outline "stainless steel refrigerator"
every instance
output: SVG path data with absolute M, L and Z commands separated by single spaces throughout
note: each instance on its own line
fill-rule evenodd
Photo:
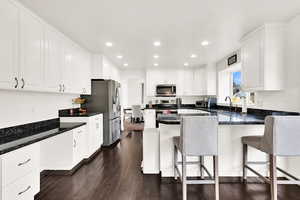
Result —
M 121 85 L 117 82 L 112 80 L 92 79 L 91 85 L 92 89 L 91 95 L 84 95 L 80 96 L 87 100 L 86 102 L 82 107 L 87 109 L 88 112 L 103 112 L 103 124 L 104 129 L 103 132 L 103 146 L 109 146 L 116 142 L 120 138 L 121 134 L 121 116 L 120 93 L 120 89 Z

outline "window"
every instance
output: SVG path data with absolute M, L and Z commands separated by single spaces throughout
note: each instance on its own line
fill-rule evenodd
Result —
M 232 79 L 233 81 L 232 80 L 233 88 L 233 96 L 238 95 L 241 91 L 241 71 L 235 71 L 237 72 L 232 72 Z
M 255 93 L 245 92 L 243 92 L 242 87 L 242 77 L 241 66 L 240 64 L 236 64 L 223 71 L 219 71 L 218 76 L 218 103 L 228 103 L 225 100 L 226 96 L 230 96 L 232 99 L 232 103 L 237 105 L 242 104 L 242 99 L 244 96 L 247 100 L 247 104 L 250 105 L 255 103 Z

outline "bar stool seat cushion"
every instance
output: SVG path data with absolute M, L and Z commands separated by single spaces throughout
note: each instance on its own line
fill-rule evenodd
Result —
M 263 136 L 246 136 L 242 137 L 242 143 L 255 148 L 259 150 L 264 151 L 264 148 L 263 150 L 261 143 L 262 145 L 262 142 Z
M 182 152 L 182 147 L 181 146 L 183 145 L 180 145 L 180 136 L 175 136 L 177 137 L 173 137 L 173 141 L 175 146 L 176 146 L 178 150 Z

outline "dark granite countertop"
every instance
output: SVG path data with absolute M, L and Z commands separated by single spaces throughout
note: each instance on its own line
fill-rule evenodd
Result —
M 300 115 L 300 113 L 296 112 L 277 111 L 273 110 L 266 110 L 260 109 L 248 108 L 248 114 L 241 114 L 241 108 L 232 108 L 232 112 L 228 106 L 217 106 L 211 109 L 195 107 L 195 104 L 184 104 L 179 107 L 174 104 L 163 105 L 165 104 L 159 104 L 157 105 L 153 105 L 153 109 L 157 110 L 157 127 L 159 123 L 166 124 L 180 124 L 180 115 L 177 114 L 178 109 L 184 109 L 201 110 L 209 112 L 205 114 L 192 114 L 195 115 L 218 115 L 218 120 L 220 125 L 259 125 L 259 124 L 263 125 L 265 117 L 269 115 Z M 160 114 L 167 109 L 170 114 Z M 146 106 L 149 107 L 149 105 Z
M 58 119 L 49 120 L 33 123 L 12 127 L 0 129 L 0 155 L 4 154 L 9 152 L 20 148 L 40 141 L 60 134 L 71 130 L 77 128 L 86 124 L 87 123 L 60 123 Z
M 72 114 L 66 113 L 60 114 L 59 117 L 90 117 L 100 114 L 102 114 L 102 112 L 89 112 L 87 113 L 75 113 L 71 115 Z
M 91 117 L 97 115 L 102 114 L 102 112 L 91 112 L 87 111 L 86 113 L 81 113 L 79 108 L 69 108 L 71 109 L 67 109 L 59 110 L 59 117 Z M 71 110 L 73 110 L 73 114 L 71 116 L 70 111 Z
M 255 125 L 264 124 L 264 118 L 265 117 L 251 114 L 245 114 L 234 112 L 216 110 L 200 109 L 206 111 L 209 113 L 197 114 L 186 114 L 188 115 L 216 115 L 218 116 L 218 120 L 220 125 Z M 185 114 L 158 114 L 157 117 L 157 123 L 168 124 L 180 124 L 180 116 Z

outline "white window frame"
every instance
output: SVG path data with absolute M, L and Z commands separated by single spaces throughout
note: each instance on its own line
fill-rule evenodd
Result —
M 223 100 L 226 99 L 222 96 L 221 98 L 219 95 L 220 94 L 220 90 L 222 90 L 222 88 L 220 88 L 220 73 L 224 73 L 228 72 L 229 76 L 229 81 L 228 86 L 229 84 L 229 92 L 231 99 L 233 96 L 233 72 L 241 71 L 242 73 L 241 65 L 242 64 L 238 63 L 231 66 L 224 70 L 218 72 L 218 104 L 221 105 L 225 105 L 229 104 Z M 255 105 L 255 96 L 254 99 L 254 103 L 250 102 L 250 92 L 246 92 L 247 105 L 250 106 L 248 105 L 252 106 Z M 240 106 L 242 105 L 242 101 L 238 102 L 240 103 L 233 103 L 233 105 Z M 224 99 L 222 99 L 223 97 Z

